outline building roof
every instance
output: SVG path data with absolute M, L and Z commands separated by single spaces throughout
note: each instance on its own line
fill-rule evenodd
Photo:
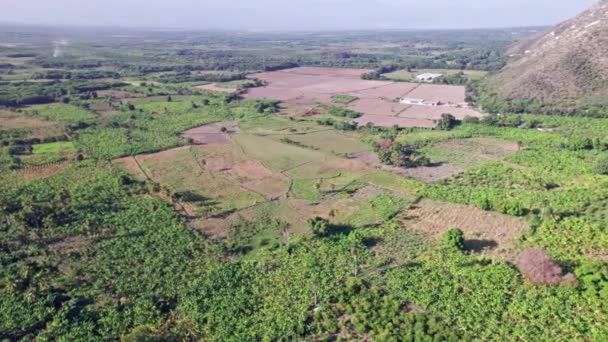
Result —
M 437 78 L 443 76 L 442 74 L 430 73 L 425 73 L 417 76 L 417 79 L 430 79 Z

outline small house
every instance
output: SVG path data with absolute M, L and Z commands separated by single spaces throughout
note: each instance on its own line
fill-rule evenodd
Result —
M 417 76 L 416 75 L 416 80 L 419 82 L 431 82 L 438 78 L 443 76 L 442 74 L 430 73 L 425 73 Z

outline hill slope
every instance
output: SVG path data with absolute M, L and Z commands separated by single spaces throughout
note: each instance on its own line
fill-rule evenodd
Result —
M 608 96 L 608 0 L 603 0 L 578 16 L 562 23 L 548 31 L 534 36 L 512 47 L 508 53 L 513 59 L 503 70 L 490 81 L 500 97 L 512 99 L 521 98 L 539 100 L 544 103 L 562 104 L 564 109 L 569 106 L 579 107 L 582 103 L 600 103 L 602 97 Z

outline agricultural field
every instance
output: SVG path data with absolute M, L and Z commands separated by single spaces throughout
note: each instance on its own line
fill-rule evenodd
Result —
M 371 124 L 387 127 L 393 126 L 430 128 L 435 126 L 442 114 L 448 113 L 461 120 L 468 116 L 481 117 L 481 113 L 469 107 L 465 102 L 465 86 L 406 83 L 372 80 L 363 80 L 362 76 L 371 70 L 316 68 L 304 67 L 273 72 L 253 74 L 248 77 L 264 80 L 267 85 L 248 89 L 242 97 L 250 99 L 262 99 L 266 98 L 280 100 L 287 103 L 313 105 L 318 103 L 339 105 L 363 114 L 356 122 L 361 125 Z M 413 98 L 432 102 L 440 105 L 415 105 L 399 102 L 403 98 Z
M 207 33 L 116 32 L 111 36 L 74 35 L 61 56 L 54 57 L 48 34 L 34 31 L 20 38 L 0 32 L 0 42 L 18 40 L 20 45 L 0 45 L 0 75 L 0 341 L 88 341 L 101 340 L 150 341 L 605 341 L 608 337 L 608 122 L 598 118 L 525 114 L 488 115 L 465 104 L 465 84 L 424 84 L 378 79 L 373 74 L 388 69 L 447 70 L 476 79 L 502 65 L 498 48 L 510 44 L 519 30 L 490 31 L 353 33 L 347 37 L 341 34 Z M 399 97 L 416 97 L 445 104 L 419 105 L 398 102 Z
M 381 75 L 388 80 L 394 81 L 409 82 L 415 82 L 418 75 L 426 73 L 441 74 L 447 76 L 452 76 L 457 75 L 462 72 L 465 77 L 473 81 L 482 79 L 488 72 L 477 70 L 464 70 L 442 69 L 421 69 L 417 70 L 399 70 L 387 73 Z

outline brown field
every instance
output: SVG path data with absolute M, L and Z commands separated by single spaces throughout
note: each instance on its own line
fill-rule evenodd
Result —
M 377 126 L 390 127 L 396 125 L 400 127 L 410 127 L 429 128 L 433 128 L 436 126 L 436 122 L 432 120 L 422 119 L 414 119 L 398 117 L 391 116 L 377 115 L 364 115 L 354 121 L 361 125 L 365 125 L 368 123 L 372 123 Z
M 435 166 L 411 168 L 403 168 L 382 164 L 374 152 L 361 152 L 350 155 L 350 158 L 380 170 L 391 172 L 395 174 L 416 179 L 427 183 L 431 183 L 440 180 L 449 178 L 466 170 L 460 167 L 448 164 L 440 164 Z
M 456 104 L 465 103 L 465 87 L 463 86 L 446 85 L 426 84 L 421 84 L 406 95 L 409 96 L 407 97 L 424 99 L 434 101 L 440 101 L 444 103 L 449 103 Z
M 347 107 L 348 109 L 362 113 L 366 115 L 389 116 L 398 116 L 402 112 L 408 109 L 410 105 L 398 103 L 399 102 L 390 102 L 372 98 L 360 98 L 360 99 L 351 103 Z
M 212 84 L 208 84 L 196 86 L 193 88 L 197 89 L 213 91 L 227 93 L 231 93 L 237 90 L 235 89 L 237 88 L 221 87 L 219 86 L 215 83 L 210 83 Z
M 23 114 L 14 113 L 9 111 L 0 109 L 0 130 L 6 130 L 26 128 L 45 128 L 49 127 L 53 125 L 51 122 L 30 117 L 26 116 Z
M 407 211 L 402 214 L 399 218 L 407 227 L 421 231 L 427 236 L 438 239 L 446 231 L 452 228 L 460 228 L 465 234 L 465 248 L 471 252 L 498 256 L 510 259 L 516 255 L 517 241 L 529 228 L 529 223 L 523 218 L 518 218 L 493 212 L 484 211 L 476 207 L 440 202 L 424 199 L 414 205 Z
M 249 75 L 268 82 L 268 86 L 250 89 L 242 97 L 255 99 L 270 98 L 293 104 L 299 104 L 303 105 L 319 103 L 332 104 L 332 96 L 339 95 L 349 95 L 359 98 L 348 105 L 349 109 L 363 113 L 363 117 L 356 121 L 360 124 L 373 123 L 380 126 L 420 127 L 427 128 L 436 126 L 435 120 L 439 119 L 442 113 L 452 113 L 457 119 L 462 119 L 466 116 L 481 116 L 481 114 L 471 109 L 442 106 L 437 107 L 423 106 L 412 106 L 399 103 L 398 98 L 408 97 L 454 104 L 460 104 L 465 102 L 465 88 L 461 86 L 453 86 L 370 80 L 364 80 L 359 77 L 370 70 L 359 69 L 315 68 L 304 67 Z
M 194 142 L 198 144 L 228 144 L 232 142 L 230 135 L 238 133 L 239 129 L 235 122 L 217 122 L 201 126 L 182 132 L 181 136 L 191 139 Z M 222 128 L 226 128 L 226 132 L 222 132 Z
M 411 106 L 397 115 L 400 117 L 405 118 L 424 120 L 439 120 L 442 114 L 447 113 L 451 114 L 458 119 L 461 120 L 468 116 L 473 117 L 482 117 L 482 114 L 472 109 L 468 108 L 449 107 L 437 106 Z
M 136 93 L 124 91 L 112 90 L 98 90 L 97 93 L 99 97 L 103 97 L 108 98 L 114 100 L 119 100 L 133 98 L 138 98 L 143 97 L 143 95 Z
M 92 104 L 89 109 L 95 113 L 101 116 L 108 116 L 120 113 L 120 111 L 119 110 L 115 110 L 110 104 L 106 103 L 100 103 L 96 104 Z

